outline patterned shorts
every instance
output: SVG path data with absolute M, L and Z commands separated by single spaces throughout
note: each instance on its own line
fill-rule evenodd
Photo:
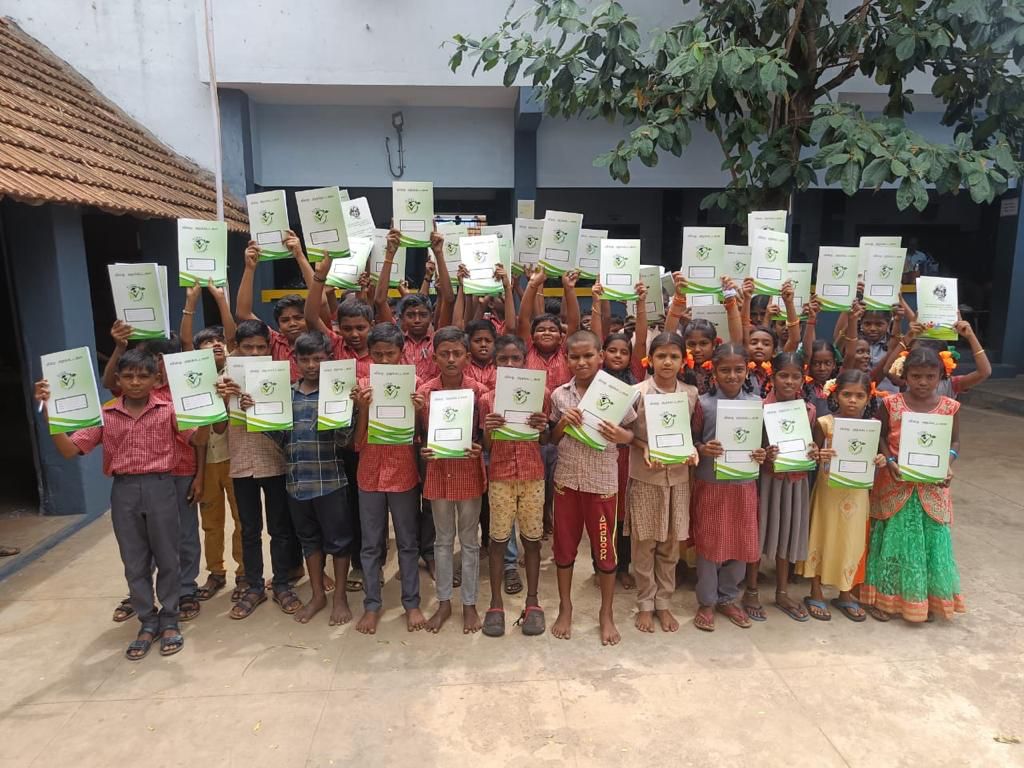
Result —
M 518 523 L 520 536 L 527 541 L 540 541 L 543 535 L 543 512 L 545 493 L 545 485 L 543 480 L 490 481 L 488 492 L 490 511 L 490 523 L 489 534 L 492 541 L 503 542 L 510 538 L 514 522 Z

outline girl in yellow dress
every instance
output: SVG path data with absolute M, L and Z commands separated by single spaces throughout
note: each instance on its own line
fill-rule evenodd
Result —
M 869 490 L 830 486 L 828 461 L 836 455 L 831 444 L 835 417 L 855 419 L 872 418 L 876 407 L 869 375 L 857 369 L 847 369 L 825 386 L 832 414 L 817 418 L 813 432 L 815 441 L 819 447 L 819 460 L 823 466 L 816 479 L 811 500 L 811 518 L 807 559 L 796 567 L 799 574 L 812 579 L 810 596 L 803 599 L 812 618 L 827 621 L 832 618 L 822 591 L 823 584 L 838 588 L 839 596 L 830 602 L 850 619 L 859 622 L 865 620 L 865 613 L 851 593 L 856 573 L 865 550 L 865 531 L 870 509 Z M 875 467 L 885 466 L 885 458 L 876 450 Z

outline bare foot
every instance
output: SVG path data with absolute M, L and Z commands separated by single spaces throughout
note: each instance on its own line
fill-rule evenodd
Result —
M 563 639 L 571 639 L 572 618 L 573 610 L 571 605 L 565 606 L 560 605 L 558 615 L 554 623 L 551 628 L 551 632 L 556 638 Z
M 307 623 L 321 610 L 327 605 L 326 595 L 321 594 L 318 596 L 314 595 L 309 602 L 304 605 L 299 611 L 294 614 L 294 619 L 298 622 L 303 624 Z
M 325 572 L 323 577 L 324 585 L 324 589 L 325 593 L 329 593 L 333 591 L 336 585 L 334 579 Z
M 427 621 L 425 616 L 419 608 L 414 608 L 406 610 L 407 626 L 407 630 L 410 632 L 422 630 L 426 627 Z
M 443 625 L 451 616 L 452 611 L 450 601 L 440 601 L 438 608 L 432 616 L 426 623 L 425 627 L 429 632 L 438 633 Z
M 642 632 L 654 633 L 653 612 L 649 611 L 639 611 L 635 618 L 635 627 Z
M 662 630 L 666 632 L 676 632 L 679 628 L 679 623 L 671 612 L 666 609 L 660 609 L 655 612 L 660 622 Z
M 349 606 L 345 590 L 337 590 L 334 596 L 332 611 L 329 621 L 329 626 L 337 626 L 345 624 L 352 620 L 352 613 Z
M 616 576 L 618 583 L 626 590 L 632 590 L 636 588 L 636 581 L 632 574 L 627 571 L 625 572 L 618 572 Z
M 375 634 L 380 617 L 379 612 L 373 611 L 365 611 L 363 615 L 358 622 L 356 626 L 356 630 L 363 634 L 371 635 Z
M 475 606 L 469 605 L 463 605 L 463 620 L 464 618 L 463 628 L 464 634 L 468 634 L 478 632 L 481 628 L 481 621 Z
M 620 642 L 621 637 L 616 627 L 611 612 L 607 614 L 602 613 L 599 617 L 600 630 L 602 645 L 615 645 Z

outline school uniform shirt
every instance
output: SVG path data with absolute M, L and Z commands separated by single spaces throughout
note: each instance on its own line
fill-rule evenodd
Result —
M 888 355 L 888 349 L 889 337 L 886 336 L 876 342 L 869 342 L 870 362 L 871 371 Z M 890 393 L 897 393 L 901 390 L 889 380 L 888 376 L 883 376 L 881 381 L 875 385 L 878 390 Z
M 489 453 L 490 457 L 488 476 L 489 481 L 496 482 L 527 481 L 544 480 L 545 470 L 538 441 L 516 441 L 492 439 Z M 495 391 L 487 391 L 479 398 L 478 417 L 479 428 L 483 431 L 485 418 L 494 411 Z M 552 409 L 549 396 L 545 394 L 543 409 L 544 414 L 548 415 Z
M 359 490 L 366 492 L 389 493 L 402 493 L 412 490 L 420 484 L 415 445 L 381 445 L 369 444 L 365 435 L 355 441 L 354 449 L 358 452 L 357 483 Z M 370 386 L 368 377 L 358 379 L 359 388 Z M 414 383 L 414 389 L 419 389 L 419 378 Z
M 403 348 L 402 363 L 416 366 L 416 377 L 422 381 L 426 381 L 439 375 L 439 371 L 433 356 L 433 333 L 427 333 L 420 341 L 415 340 L 409 335 L 405 334 L 405 343 Z
M 197 460 L 194 447 L 190 444 L 188 439 L 182 439 L 179 435 L 174 442 L 174 463 L 172 467 L 171 474 L 177 477 L 195 477 L 197 470 Z M 173 407 L 173 398 L 168 384 L 162 384 L 152 390 L 151 395 L 166 402 Z
M 270 328 L 270 350 L 272 359 L 276 361 L 282 361 L 287 360 L 290 365 L 290 377 L 293 384 L 301 378 L 301 373 L 296 362 L 292 345 L 288 342 L 287 337 L 278 331 Z
M 179 437 L 189 441 L 196 430 L 177 431 L 175 412 L 170 402 L 151 396 L 139 416 L 134 416 L 128 412 L 121 397 L 103 406 L 104 425 L 77 430 L 69 437 L 81 454 L 86 454 L 102 443 L 103 449 L 103 472 L 107 476 L 170 473 L 176 459 L 175 442 Z
M 343 337 L 332 330 L 328 329 L 326 334 L 331 343 L 333 356 L 334 360 L 343 360 L 354 359 L 356 362 L 356 374 L 357 378 L 369 377 L 369 367 L 372 361 L 369 354 L 368 349 L 360 356 L 346 344 Z
M 486 478 L 482 456 L 477 459 L 433 459 L 426 461 L 426 470 L 422 493 L 423 497 L 430 500 L 437 499 L 452 501 L 467 500 L 481 497 L 486 489 Z M 425 400 L 422 416 L 424 425 L 428 420 L 431 393 L 444 389 L 440 377 L 434 377 L 419 387 L 417 391 Z M 474 410 L 479 413 L 479 399 L 485 392 L 481 385 L 463 375 L 463 380 L 456 389 L 471 389 L 474 394 Z
M 556 485 L 578 491 L 607 496 L 618 492 L 618 446 L 612 442 L 599 451 L 585 445 L 571 436 L 564 435 L 557 445 L 558 456 L 554 474 L 554 481 Z M 557 423 L 568 409 L 577 408 L 582 398 L 576 387 L 575 377 L 551 391 L 551 423 Z M 636 411 L 631 406 L 619 425 L 627 427 L 635 422 L 637 417 Z
M 230 424 L 227 429 L 229 454 L 231 462 L 229 476 L 233 479 L 251 478 L 256 479 L 285 475 L 286 470 L 286 462 L 283 448 L 265 433 L 248 432 L 244 425 Z
M 343 464 L 339 457 L 338 448 L 348 443 L 352 428 L 318 431 L 318 390 L 308 393 L 300 392 L 298 382 L 292 385 L 293 397 L 293 425 L 292 430 L 268 433 L 281 443 L 287 460 L 286 487 L 288 494 L 296 500 L 308 500 L 321 497 L 346 486 L 347 480 Z
M 527 343 L 527 353 L 525 361 L 525 367 L 532 370 L 541 370 L 547 372 L 546 385 L 547 394 L 551 394 L 556 388 L 567 383 L 572 377 L 568 364 L 567 355 L 564 345 L 560 345 L 550 356 L 543 355 L 538 351 L 530 339 Z
M 485 391 L 489 391 L 494 390 L 496 383 L 496 366 L 493 362 L 485 366 L 481 366 L 471 359 L 463 369 L 463 376 L 481 385 Z
M 652 485 L 667 486 L 688 485 L 690 467 L 686 464 L 664 465 L 656 469 L 647 466 L 643 456 L 643 449 L 632 443 L 629 447 L 629 477 Z M 649 440 L 647 431 L 644 395 L 651 394 L 664 394 L 685 392 L 688 400 L 688 417 L 691 421 L 698 404 L 698 395 L 696 387 L 677 380 L 674 389 L 663 391 L 656 386 L 653 377 L 635 385 L 640 396 L 636 404 L 637 419 L 633 429 L 636 438 L 645 442 Z

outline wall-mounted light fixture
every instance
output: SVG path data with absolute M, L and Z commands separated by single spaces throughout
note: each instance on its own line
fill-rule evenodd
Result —
M 390 137 L 385 137 L 385 144 L 389 171 L 393 177 L 397 179 L 403 177 L 405 169 L 403 137 L 404 115 L 400 110 L 392 114 L 392 125 L 397 135 L 398 155 L 398 170 L 396 171 L 393 164 L 390 147 Z

